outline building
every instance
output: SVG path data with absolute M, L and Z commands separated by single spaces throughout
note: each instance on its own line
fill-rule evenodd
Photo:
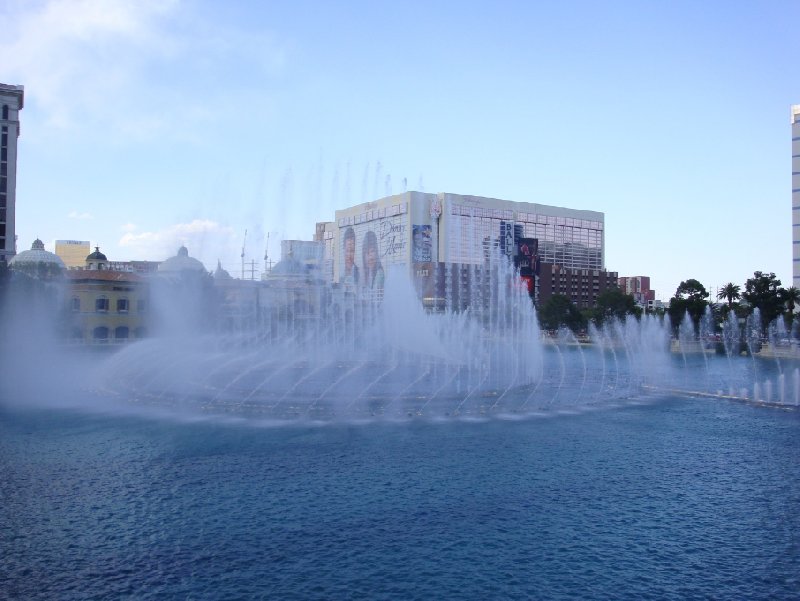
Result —
M 580 309 L 590 308 L 596 305 L 597 297 L 605 291 L 618 286 L 618 276 L 616 272 L 608 272 L 604 270 L 578 269 L 542 262 L 539 279 L 539 303 L 544 302 L 552 296 L 557 294 L 567 296 Z
M 321 277 L 331 283 L 334 279 L 334 265 L 336 253 L 335 240 L 336 226 L 335 222 L 317 222 L 315 228 L 315 232 L 313 240 L 323 245 L 322 258 L 320 268 Z
M 55 254 L 60 257 L 68 269 L 80 269 L 84 268 L 87 255 L 91 252 L 90 241 L 66 240 L 56 240 L 55 245 Z
M 68 270 L 66 274 L 69 285 L 68 302 L 69 322 L 69 337 L 72 342 L 91 344 L 119 344 L 147 337 L 150 316 L 150 303 L 148 286 L 139 275 L 130 272 L 110 270 L 106 256 L 98 249 L 84 258 L 84 269 Z
M 324 254 L 324 242 L 315 240 L 311 241 L 297 240 L 281 240 L 281 261 L 290 256 L 302 263 L 308 270 L 317 273 L 322 273 Z
M 800 288 L 800 104 L 791 106 L 792 148 L 792 211 L 793 237 L 793 286 Z
M 573 268 L 600 270 L 604 269 L 604 214 L 594 211 L 570 209 L 545 205 L 447 193 L 433 194 L 418 192 L 407 192 L 337 211 L 334 232 L 336 255 L 334 262 L 334 279 L 338 281 L 371 275 L 368 254 L 375 251 L 379 267 L 423 262 L 469 264 L 484 264 L 490 255 L 497 252 L 512 257 L 516 241 L 521 238 L 538 239 L 538 254 L 541 261 Z
M 135 260 L 131 261 L 108 261 L 108 268 L 113 271 L 123 271 L 140 274 L 141 275 L 153 274 L 157 272 L 161 263 L 158 261 L 152 261 Z
M 348 285 L 379 298 L 388 267 L 395 264 L 405 265 L 411 275 L 428 272 L 426 289 L 443 289 L 433 273 L 458 273 L 472 283 L 474 274 L 468 276 L 470 266 L 487 266 L 502 256 L 518 264 L 520 248 L 532 251 L 524 267 L 517 265 L 532 296 L 538 298 L 536 282 L 540 265 L 548 264 L 565 269 L 604 272 L 604 214 L 599 212 L 449 193 L 406 192 L 337 211 L 334 224 L 317 224 L 315 238 L 325 243 L 325 253 L 333 251 L 333 278 L 335 282 Z
M 647 276 L 632 276 L 628 277 L 618 277 L 618 285 L 624 293 L 632 295 L 637 305 L 644 307 L 650 306 L 655 299 L 655 291 L 650 288 L 650 278 Z
M 16 254 L 15 215 L 16 200 L 17 140 L 20 133 L 19 112 L 24 106 L 24 87 L 19 85 L 9 85 L 0 83 L 0 262 L 6 262 Z
M 161 276 L 169 278 L 179 278 L 188 273 L 199 275 L 207 275 L 208 273 L 202 262 L 195 258 L 190 256 L 187 248 L 182 245 L 178 250 L 176 255 L 158 264 L 157 269 L 157 273 Z
M 65 264 L 56 254 L 46 251 L 43 242 L 37 238 L 33 243 L 30 250 L 26 250 L 12 257 L 8 262 L 10 269 L 15 272 L 24 274 L 35 279 L 46 280 L 51 280 L 60 278 L 65 269 Z

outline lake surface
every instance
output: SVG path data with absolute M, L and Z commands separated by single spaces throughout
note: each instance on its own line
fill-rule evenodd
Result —
M 566 413 L 552 412 L 519 420 L 374 422 L 266 427 L 255 422 L 193 421 L 59 409 L 14 409 L 0 405 L 0 597 L 28 599 L 797 599 L 800 594 L 800 412 L 712 399 L 658 398 Z

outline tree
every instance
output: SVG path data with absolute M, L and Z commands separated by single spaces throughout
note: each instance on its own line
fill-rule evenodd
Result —
M 793 315 L 795 307 L 800 303 L 800 289 L 793 286 L 783 290 L 783 299 L 786 307 L 789 313 Z
M 631 315 L 640 316 L 641 311 L 636 305 L 633 295 L 625 293 L 617 287 L 613 287 L 607 289 L 599 295 L 598 295 L 594 312 L 595 320 L 599 325 L 611 318 L 625 319 L 627 315 Z
M 733 305 L 733 301 L 741 299 L 741 287 L 732 283 L 727 283 L 718 291 L 717 296 L 718 300 L 726 299 L 728 303 L 728 310 L 732 309 Z
M 784 305 L 784 294 L 781 288 L 781 281 L 777 279 L 774 273 L 766 274 L 760 271 L 756 271 L 753 278 L 748 279 L 745 284 L 745 291 L 741 296 L 752 308 L 759 308 L 762 324 L 765 329 L 777 317 L 782 314 Z
M 682 321 L 687 311 L 694 324 L 696 330 L 700 320 L 704 314 L 708 303 L 707 299 L 709 295 L 704 286 L 697 279 L 690 279 L 682 281 L 676 290 L 675 296 L 671 299 L 668 313 L 670 317 L 673 328 L 677 329 Z
M 676 297 L 683 298 L 689 300 L 704 300 L 708 298 L 709 294 L 701 283 L 695 279 L 690 279 L 681 282 L 676 291 Z
M 800 303 L 800 289 L 793 286 L 783 290 L 783 301 L 787 309 L 789 316 L 789 324 L 793 321 L 795 307 Z
M 540 325 L 547 330 L 556 330 L 563 326 L 567 327 L 574 332 L 585 327 L 586 323 L 583 316 L 572 301 L 565 295 L 556 294 L 550 297 L 542 305 L 539 311 L 539 315 Z

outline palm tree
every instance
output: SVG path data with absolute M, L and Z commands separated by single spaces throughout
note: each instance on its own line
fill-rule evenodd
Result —
M 717 300 L 727 299 L 729 309 L 731 310 L 734 300 L 739 300 L 741 297 L 740 291 L 741 287 L 732 283 L 727 283 L 717 292 Z
M 800 289 L 793 286 L 788 288 L 783 291 L 783 297 L 790 316 L 792 316 L 794 312 L 795 307 L 800 304 Z

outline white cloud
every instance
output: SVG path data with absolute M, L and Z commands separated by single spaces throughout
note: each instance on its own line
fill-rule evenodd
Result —
M 0 7 L 3 34 L 0 38 L 0 54 L 3 58 L 3 81 L 26 87 L 26 105 L 42 110 L 44 127 L 68 130 L 79 127 L 85 136 L 96 126 L 100 135 L 112 140 L 147 139 L 168 133 L 182 139 L 191 138 L 200 125 L 215 118 L 223 95 L 262 93 L 263 78 L 252 77 L 256 73 L 273 74 L 283 68 L 284 54 L 265 33 L 224 30 L 210 15 L 205 21 L 191 10 L 197 7 L 172 0 L 13 0 Z M 212 85 L 225 80 L 225 86 Z
M 153 0 L 51 0 L 44 2 L 27 2 L 23 0 L 8 5 L 4 41 L 0 43 L 7 77 L 26 86 L 26 92 L 46 112 L 50 125 L 69 127 L 73 121 L 85 117 L 85 112 L 111 114 L 110 108 L 133 83 L 145 57 L 158 53 L 165 46 L 158 35 L 158 22 L 176 9 L 176 2 Z
M 94 218 L 92 214 L 87 212 L 80 213 L 80 212 L 74 210 L 68 213 L 67 217 L 71 219 L 82 220 L 90 220 Z
M 198 258 L 208 267 L 211 263 L 216 264 L 217 257 L 225 257 L 235 251 L 235 232 L 232 228 L 207 219 L 197 219 L 190 222 L 175 224 L 161 230 L 136 233 L 132 231 L 125 233 L 119 241 L 119 246 L 129 251 L 131 259 L 144 260 L 163 260 L 174 255 L 182 244 L 187 247 L 191 256 Z
M 136 231 L 137 227 L 138 226 L 132 223 L 127 223 L 120 226 L 120 230 L 121 230 L 128 233 Z

